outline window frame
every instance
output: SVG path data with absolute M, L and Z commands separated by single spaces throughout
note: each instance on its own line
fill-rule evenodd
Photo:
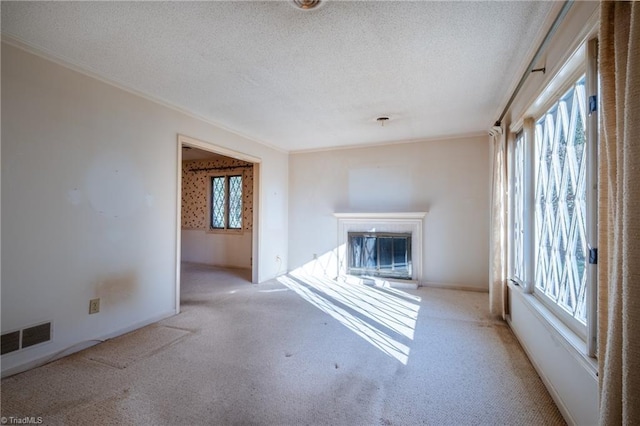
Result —
M 597 341 L 597 265 L 589 264 L 589 248 L 597 246 L 597 136 L 597 111 L 593 112 L 589 111 L 589 97 L 597 93 L 597 39 L 593 38 L 583 42 L 570 57 L 534 100 L 521 119 L 516 125 L 511 127 L 512 137 L 510 145 L 509 194 L 511 194 L 509 218 L 510 247 L 508 251 L 509 263 L 508 275 L 510 280 L 519 285 L 537 300 L 561 323 L 574 333 L 578 339 L 585 343 L 583 353 L 591 357 L 595 356 Z M 535 124 L 570 88 L 576 84 L 582 75 L 586 75 L 585 89 L 586 115 L 584 125 L 585 129 L 586 173 L 586 198 L 585 215 L 586 233 L 585 237 L 586 253 L 585 266 L 587 277 L 586 288 L 587 294 L 585 307 L 587 319 L 586 326 L 567 312 L 553 300 L 535 288 L 535 219 Z M 523 208 L 524 212 L 524 257 L 520 266 L 524 273 L 524 277 L 516 276 L 514 233 L 516 224 L 514 218 L 516 203 L 515 196 L 516 145 L 518 141 L 515 134 L 522 134 L 524 170 Z
M 232 171 L 228 173 L 212 174 L 208 176 L 209 182 L 208 198 L 209 214 L 209 231 L 213 233 L 241 233 L 244 231 L 245 223 L 244 218 L 242 213 L 244 205 L 244 197 L 245 193 L 244 188 L 245 180 L 244 172 L 236 172 Z M 240 227 L 230 227 L 230 193 L 230 180 L 235 177 L 239 177 L 241 181 L 240 208 Z M 224 227 L 218 227 L 214 226 L 214 212 L 215 208 L 214 201 L 214 179 L 218 179 L 220 178 L 224 178 L 224 197 L 223 206 L 224 210 L 223 215 L 224 223 Z
M 586 340 L 587 334 L 587 324 L 582 322 L 562 307 L 559 302 L 554 300 L 544 292 L 536 286 L 537 278 L 537 265 L 534 264 L 532 288 L 532 293 L 567 326 L 584 340 Z M 545 111 L 535 116 L 534 121 L 536 127 L 534 131 L 534 137 L 532 143 L 537 151 L 538 135 L 537 126 L 540 121 L 547 120 L 547 115 L 552 108 L 558 108 L 557 114 L 561 113 L 560 103 L 572 88 L 575 88 L 584 77 L 585 95 L 584 103 L 588 103 L 588 97 L 586 94 L 586 68 L 581 66 L 578 70 L 585 71 L 585 73 L 579 73 L 577 77 L 572 74 L 573 78 L 567 81 L 561 86 L 562 90 L 559 95 L 553 97 L 553 102 Z M 583 220 L 585 225 L 585 239 L 584 243 L 585 253 L 585 274 L 587 274 L 588 256 L 588 241 L 586 237 L 587 220 L 590 215 L 594 213 L 598 206 L 591 206 L 586 203 L 586 181 L 585 184 L 585 208 Z M 586 113 L 584 124 L 585 131 L 585 167 L 585 182 L 587 172 L 586 170 L 589 166 L 587 157 L 589 142 L 586 134 L 587 130 Z M 533 237 L 535 250 L 534 261 L 537 261 L 537 255 L 538 247 L 536 247 L 537 231 L 530 237 Z M 536 154 L 533 159 L 533 166 L 537 168 L 538 155 L 536 150 Z M 535 211 L 536 211 L 536 199 L 531 207 Z M 534 188 L 537 183 L 537 173 L 534 177 Z M 585 276 L 585 291 L 588 291 L 587 280 Z M 587 309 L 585 297 L 585 310 Z M 578 96 L 576 91 L 573 96 Z M 587 105 L 584 106 L 586 112 Z M 534 218 L 534 223 L 537 223 Z
M 509 255 L 509 267 L 510 279 L 526 289 L 527 285 L 526 244 L 525 237 L 527 233 L 525 229 L 527 223 L 526 210 L 526 185 L 528 181 L 526 171 L 526 134 L 524 129 L 521 129 L 515 133 L 510 154 L 510 161 L 512 173 L 510 173 L 509 184 L 510 204 L 509 227 L 511 245 Z M 520 233 L 520 243 L 518 248 L 516 235 Z M 517 250 L 520 250 L 520 255 L 518 256 Z M 518 266 L 518 260 L 522 262 Z M 518 199 L 519 194 L 522 198 Z

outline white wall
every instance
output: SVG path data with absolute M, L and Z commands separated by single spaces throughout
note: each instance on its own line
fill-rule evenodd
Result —
M 540 314 L 540 303 L 533 300 L 534 296 L 523 294 L 522 289 L 511 287 L 509 300 L 512 312 L 509 319 L 509 323 L 568 423 L 576 425 L 594 425 L 598 423 L 598 383 L 595 370 L 580 352 Z
M 209 232 L 204 230 L 190 229 L 183 229 L 181 232 L 181 256 L 183 261 L 226 267 L 245 268 L 251 268 L 252 244 L 252 235 L 251 231 L 247 231 L 240 234 L 218 234 Z
M 489 159 L 488 135 L 470 138 L 430 141 L 374 147 L 290 154 L 289 233 L 291 237 L 289 248 L 289 268 L 294 269 L 313 260 L 313 254 L 321 255 L 337 247 L 337 221 L 332 214 L 336 212 L 399 212 L 428 211 L 424 224 L 424 252 L 422 281 L 439 285 L 488 289 Z
M 260 236 L 258 275 L 260 281 L 274 277 L 280 265 L 274 259 L 279 254 L 286 266 L 288 159 L 287 155 L 214 126 L 3 43 L 2 50 L 2 333 L 44 321 L 53 321 L 53 342 L 2 356 L 2 373 L 6 374 L 70 347 L 77 348 L 95 339 L 111 336 L 172 314 L 175 310 L 177 219 L 178 133 L 187 135 L 260 158 L 259 177 L 262 189 L 258 230 Z M 89 298 L 101 297 L 100 314 L 88 316 Z
M 594 367 L 584 360 L 579 351 L 568 345 L 566 338 L 554 330 L 542 315 L 537 314 L 536 304 L 532 302 L 533 296 L 522 294 L 520 288 L 510 289 L 510 324 L 563 413 L 570 424 L 585 425 L 598 424 L 598 385 Z M 529 77 L 507 114 L 504 123 L 508 129 L 512 122 L 518 122 L 529 107 L 584 37 L 588 34 L 591 22 L 596 22 L 598 2 L 575 2 L 558 31 L 551 41 L 542 60 L 537 66 L 546 66 L 547 73 L 534 73 Z M 582 348 L 583 353 L 587 350 Z

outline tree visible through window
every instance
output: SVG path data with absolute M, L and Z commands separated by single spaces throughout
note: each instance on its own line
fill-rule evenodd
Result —
M 211 229 L 242 229 L 242 191 L 243 183 L 241 174 L 231 176 L 215 176 L 211 178 Z

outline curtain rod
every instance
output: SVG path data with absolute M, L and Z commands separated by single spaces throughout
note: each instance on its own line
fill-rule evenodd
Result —
M 573 4 L 574 0 L 567 0 L 558 14 L 543 40 L 522 76 L 518 84 L 514 90 L 498 120 L 496 121 L 495 126 L 501 126 L 501 123 L 513 101 L 521 89 L 530 73 L 540 71 L 545 72 L 545 68 L 534 69 L 535 64 L 539 59 L 553 36 L 564 19 L 569 10 Z

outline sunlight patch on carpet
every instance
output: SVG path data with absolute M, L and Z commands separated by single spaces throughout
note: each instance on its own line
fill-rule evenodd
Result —
M 328 314 L 369 343 L 386 354 L 406 365 L 408 361 L 410 348 L 400 340 L 413 340 L 415 327 L 418 318 L 419 304 L 415 303 L 408 298 L 400 297 L 397 289 L 392 293 L 377 288 L 359 284 L 350 284 L 321 277 L 294 272 L 287 276 L 280 276 L 277 280 L 317 308 Z

